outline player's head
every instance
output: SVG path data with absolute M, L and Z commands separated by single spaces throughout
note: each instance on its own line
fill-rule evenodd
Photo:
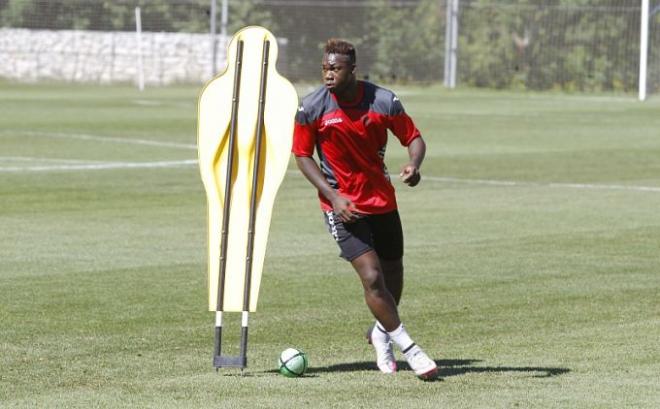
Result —
M 327 41 L 324 50 L 322 65 L 322 75 L 323 81 L 330 92 L 337 94 L 341 94 L 348 88 L 354 85 L 356 81 L 355 75 L 356 61 L 356 54 L 355 47 L 350 43 L 344 40 L 332 38 Z
M 348 57 L 351 64 L 356 65 L 356 51 L 354 45 L 347 41 L 341 39 L 333 38 L 328 39 L 324 48 L 324 54 L 336 54 L 343 55 Z

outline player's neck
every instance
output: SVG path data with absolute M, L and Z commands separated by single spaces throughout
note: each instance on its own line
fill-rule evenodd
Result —
M 352 82 L 340 93 L 335 94 L 336 98 L 341 102 L 350 103 L 355 101 L 358 95 L 359 91 L 358 81 L 356 80 Z

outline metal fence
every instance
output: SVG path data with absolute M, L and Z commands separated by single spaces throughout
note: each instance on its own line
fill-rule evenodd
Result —
M 230 35 L 243 25 L 258 24 L 269 28 L 281 41 L 280 71 L 294 81 L 318 82 L 322 45 L 328 37 L 343 37 L 357 44 L 359 75 L 379 81 L 406 83 L 442 83 L 445 73 L 445 47 L 448 0 L 97 0 L 0 0 L 0 76 L 12 80 L 31 80 L 54 79 L 99 82 L 130 81 L 137 75 L 137 53 L 143 52 L 146 84 L 165 84 L 173 82 L 201 82 L 223 68 L 225 39 L 220 34 L 226 16 L 226 32 Z M 640 27 L 640 5 L 638 0 L 586 0 L 573 5 L 557 0 L 459 0 L 458 14 L 456 79 L 458 85 L 513 89 L 635 92 L 639 83 Z M 660 0 L 651 0 L 648 70 L 648 92 L 660 92 Z M 140 5 L 144 41 L 139 48 L 135 43 L 135 8 Z M 88 61 L 73 72 L 65 67 L 71 60 Z M 94 61 L 106 67 L 105 74 L 93 73 Z M 217 50 L 217 61 L 213 61 L 214 43 Z M 227 4 L 227 13 L 222 13 L 222 2 Z M 218 31 L 214 38 L 208 33 Z
M 601 5 L 515 5 L 467 3 L 461 12 L 459 46 L 459 82 L 480 86 L 540 89 L 558 88 L 570 90 L 604 90 L 633 91 L 637 89 L 639 73 L 640 5 L 633 1 L 619 2 L 603 1 Z M 655 25 L 655 45 L 660 46 L 658 25 Z M 488 16 L 489 25 L 482 24 L 484 15 Z M 490 50 L 484 50 L 483 44 L 490 44 Z

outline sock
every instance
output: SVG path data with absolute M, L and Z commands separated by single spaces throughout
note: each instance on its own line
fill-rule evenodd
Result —
M 379 342 L 383 343 L 388 342 L 390 338 L 387 332 L 380 323 L 377 320 L 371 334 L 372 343 L 375 342 Z
M 390 337 L 399 348 L 405 353 L 412 348 L 415 344 L 406 331 L 402 324 L 398 328 L 388 333 Z

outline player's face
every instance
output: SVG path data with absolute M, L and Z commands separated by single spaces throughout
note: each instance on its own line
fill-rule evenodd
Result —
M 329 53 L 331 54 L 324 54 L 322 62 L 322 78 L 325 86 L 330 92 L 341 95 L 344 92 L 353 84 L 355 79 L 354 74 L 355 65 L 351 63 L 349 55 L 339 54 Z

